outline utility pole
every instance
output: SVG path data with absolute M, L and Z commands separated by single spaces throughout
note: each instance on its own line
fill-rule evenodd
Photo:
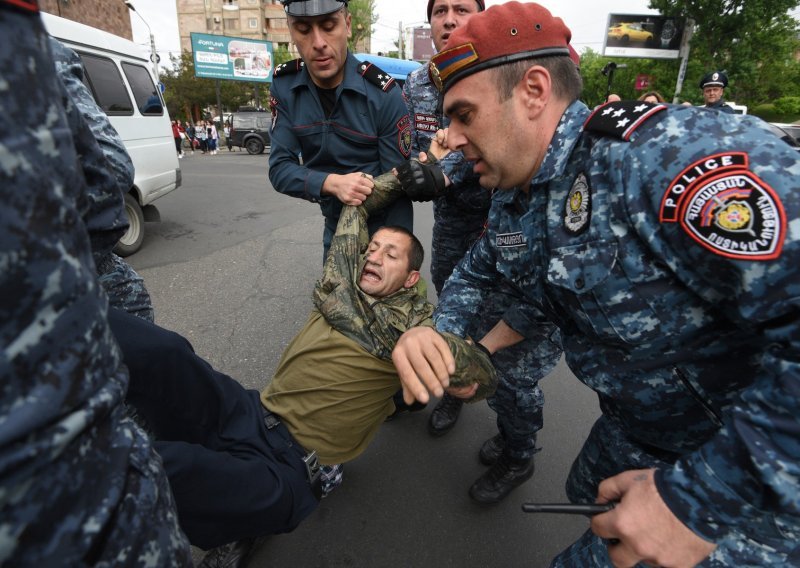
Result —
M 405 49 L 403 31 L 403 25 L 401 20 L 399 23 L 399 34 L 398 49 L 398 53 L 399 59 L 405 59 Z

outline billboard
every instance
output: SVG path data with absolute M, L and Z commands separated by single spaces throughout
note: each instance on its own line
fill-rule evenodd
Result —
M 606 56 L 643 58 L 676 59 L 680 57 L 680 47 L 686 21 L 682 18 L 662 16 L 657 14 L 651 15 L 609 14 L 602 55 Z
M 435 53 L 435 51 L 431 37 L 431 29 L 428 27 L 417 27 L 412 29 L 412 59 L 416 61 L 427 62 Z
M 256 82 L 271 82 L 273 69 L 273 55 L 271 42 L 198 33 L 190 33 L 191 43 L 196 77 L 218 79 L 236 80 Z

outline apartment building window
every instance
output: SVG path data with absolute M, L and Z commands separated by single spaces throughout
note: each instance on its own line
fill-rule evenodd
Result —
M 248 21 L 248 27 L 251 29 L 257 29 L 258 27 L 258 18 L 249 18 Z
M 225 18 L 224 21 L 224 28 L 228 30 L 238 30 L 239 28 L 239 19 L 235 18 Z

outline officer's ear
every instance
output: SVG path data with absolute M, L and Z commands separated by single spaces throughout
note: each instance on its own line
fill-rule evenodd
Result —
M 515 89 L 517 96 L 523 97 L 523 103 L 529 114 L 529 118 L 535 118 L 545 108 L 551 97 L 552 93 L 552 78 L 548 70 L 539 65 L 533 65 L 527 69 L 522 78 Z
M 347 31 L 347 37 L 350 38 L 352 37 L 352 29 L 351 25 L 352 19 L 350 12 L 347 10 L 345 10 L 345 20 Z

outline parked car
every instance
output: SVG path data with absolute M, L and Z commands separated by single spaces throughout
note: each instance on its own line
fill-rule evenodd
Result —
M 72 21 L 42 12 L 42 18 L 48 32 L 76 52 L 82 60 L 86 82 L 98 105 L 108 116 L 111 123 L 119 134 L 133 162 L 135 169 L 134 184 L 123 197 L 130 228 L 121 238 L 114 250 L 119 256 L 127 256 L 139 250 L 144 239 L 145 221 L 160 221 L 159 213 L 152 204 L 157 199 L 178 188 L 181 184 L 182 178 L 169 116 L 160 91 L 156 86 L 151 64 L 138 45 L 121 37 Z
M 254 155 L 263 153 L 270 144 L 271 112 L 254 109 L 242 109 L 232 115 L 230 136 L 231 145 L 246 149 L 249 154 Z
M 619 41 L 623 44 L 631 42 L 637 42 L 649 44 L 653 43 L 653 33 L 645 28 L 642 23 L 619 23 L 610 27 L 608 31 L 608 38 Z
M 800 150 L 800 124 L 768 123 L 770 128 L 777 136 L 796 149 Z

